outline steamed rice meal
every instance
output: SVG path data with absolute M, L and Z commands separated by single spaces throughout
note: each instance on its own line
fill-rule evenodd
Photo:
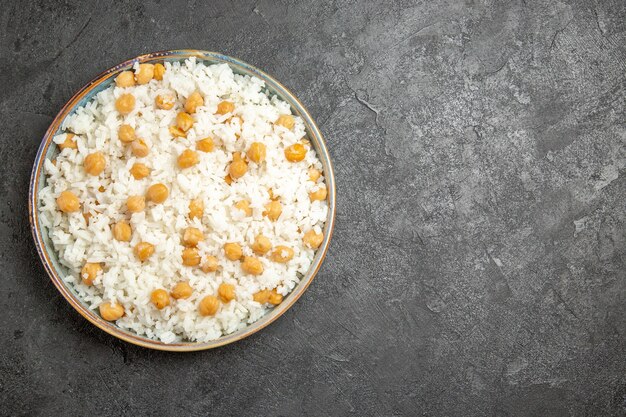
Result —
M 67 273 L 62 278 L 92 310 L 126 330 L 166 343 L 182 341 L 208 341 L 246 327 L 282 302 L 309 269 L 317 248 L 321 245 L 328 207 L 322 165 L 307 137 L 302 119 L 291 114 L 290 105 L 266 92 L 262 79 L 234 74 L 228 64 L 205 65 L 191 58 L 181 63 L 136 64 L 132 71 L 121 72 L 110 86 L 66 118 L 53 141 L 60 151 L 54 159 L 45 161 L 46 183 L 38 194 L 40 218 Z

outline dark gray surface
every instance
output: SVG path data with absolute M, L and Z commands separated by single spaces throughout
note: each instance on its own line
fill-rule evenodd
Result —
M 115 2 L 3 2 L 0 14 L 1 83 L 0 179 L 0 415 L 259 415 L 598 416 L 626 414 L 626 221 L 625 208 L 626 186 L 626 5 L 622 0 L 521 1 L 284 2 Z M 115 340 L 86 322 L 60 297 L 42 268 L 34 250 L 27 217 L 27 188 L 32 161 L 46 127 L 72 93 L 102 70 L 143 52 L 177 48 L 193 48 L 220 51 L 262 68 L 291 88 L 317 119 L 334 158 L 338 188 L 337 224 L 329 255 L 309 291 L 286 315 L 262 332 L 236 344 L 204 353 L 174 354 L 148 351 Z

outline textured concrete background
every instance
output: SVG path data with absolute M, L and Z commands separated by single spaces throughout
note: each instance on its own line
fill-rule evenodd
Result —
M 200 1 L 68 2 L 2 0 L 0 11 L 0 108 L 2 120 L 0 155 L 0 415 L 103 415 L 450 416 L 622 416 L 626 414 L 626 76 L 626 3 L 622 0 L 484 0 L 261 2 Z M 307 294 L 279 321 L 249 339 L 217 350 L 192 354 L 171 354 L 144 350 L 115 340 L 86 322 L 60 297 L 41 266 L 32 244 L 27 215 L 27 188 L 32 161 L 46 127 L 72 93 L 105 68 L 141 53 L 171 48 L 196 48 L 224 52 L 264 69 L 290 87 L 309 108 L 325 134 L 335 163 L 338 188 L 337 226 L 328 259 Z

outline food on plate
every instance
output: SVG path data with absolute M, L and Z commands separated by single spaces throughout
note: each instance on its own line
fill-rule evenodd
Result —
M 311 266 L 316 252 L 324 240 L 324 224 L 328 213 L 327 192 L 322 164 L 308 139 L 302 119 L 292 114 L 289 104 L 268 93 L 259 78 L 235 74 L 227 64 L 205 65 L 192 58 L 183 62 L 134 65 L 133 69 L 119 73 L 112 84 L 66 118 L 53 140 L 59 154 L 44 163 L 46 181 L 38 196 L 40 219 L 66 272 L 62 278 L 88 307 L 121 328 L 166 343 L 185 341 L 205 342 L 244 328 L 284 301 Z

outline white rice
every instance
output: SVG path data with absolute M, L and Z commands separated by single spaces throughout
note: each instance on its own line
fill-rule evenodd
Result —
M 38 194 L 41 221 L 52 241 L 60 262 L 68 271 L 64 279 L 95 312 L 103 301 L 122 303 L 126 314 L 116 322 L 119 327 L 165 343 L 181 341 L 208 341 L 243 328 L 263 316 L 269 308 L 253 301 L 252 294 L 263 289 L 274 289 L 286 296 L 310 267 L 315 252 L 302 244 L 303 233 L 313 228 L 318 233 L 322 232 L 328 209 L 326 201 L 310 201 L 308 194 L 324 182 L 323 176 L 316 184 L 308 179 L 307 168 L 314 167 L 322 171 L 322 165 L 310 145 L 304 162 L 292 163 L 285 159 L 283 149 L 305 137 L 304 124 L 298 116 L 293 132 L 273 123 L 280 114 L 292 114 L 287 103 L 264 92 L 264 81 L 254 77 L 235 75 L 227 64 L 206 66 L 189 58 L 183 63 L 167 63 L 163 80 L 127 88 L 112 86 L 101 92 L 62 123 L 62 131 L 75 133 L 78 149 L 65 149 L 56 157 L 56 166 L 49 160 L 45 161 L 46 185 Z M 287 264 L 274 263 L 266 256 L 260 258 L 265 272 L 257 276 L 243 273 L 239 262 L 226 260 L 222 247 L 225 242 L 240 242 L 245 256 L 255 255 L 249 247 L 259 233 L 267 236 L 274 245 L 290 246 L 296 254 Z M 181 259 L 183 230 L 191 226 L 200 228 L 206 239 L 197 246 L 202 256 L 215 255 L 221 267 L 217 272 L 204 273 L 199 267 L 184 266 Z M 247 174 L 229 186 L 224 179 L 234 151 L 245 152 L 255 140 L 267 146 L 267 159 L 259 165 L 249 161 Z M 186 137 L 173 139 L 169 131 L 186 98 L 195 90 L 201 93 L 205 102 L 193 116 L 195 123 Z M 144 212 L 127 215 L 125 203 L 128 195 L 144 195 L 149 185 L 162 182 L 170 189 L 169 198 L 162 204 L 147 203 Z M 215 316 L 203 317 L 198 312 L 198 303 L 204 296 L 216 294 L 221 282 L 235 285 L 236 299 L 222 305 Z M 159 287 L 169 291 L 179 281 L 188 281 L 195 291 L 189 299 L 172 300 L 169 306 L 159 311 L 150 301 L 151 292 Z M 198 152 L 201 163 L 181 171 L 176 162 L 178 155 L 187 148 L 195 149 L 195 141 L 210 136 L 215 140 L 215 151 L 208 153 Z M 150 155 L 137 159 L 118 138 L 118 128 L 123 123 L 130 124 L 150 148 Z M 83 166 L 84 156 L 95 151 L 103 151 L 107 160 L 106 170 L 98 176 L 86 175 Z M 65 189 L 74 192 L 82 203 L 80 212 L 66 214 L 59 211 L 55 200 Z M 264 206 L 270 199 L 267 189 L 272 189 L 283 205 L 282 215 L 275 223 L 263 216 Z M 82 283 L 79 274 L 85 262 L 102 263 L 103 271 L 90 287 Z M 115 109 L 115 98 L 130 91 L 136 98 L 135 108 L 128 116 L 121 116 Z M 131 242 L 119 242 L 112 237 L 111 225 L 122 220 L 128 221 L 133 230 Z M 228 100 L 235 103 L 234 114 L 243 117 L 243 125 L 227 121 L 232 115 L 215 115 L 218 102 Z M 146 262 L 140 262 L 133 253 L 133 247 L 142 240 L 155 245 L 155 253 Z M 175 92 L 179 99 L 172 110 L 159 110 L 154 105 L 156 95 Z M 201 197 L 205 205 L 204 218 L 191 220 L 187 217 L 189 200 Z M 135 181 L 128 170 L 138 160 L 152 168 L 148 178 Z M 232 205 L 243 198 L 249 200 L 254 216 L 246 217 Z M 54 137 L 54 143 L 62 143 L 66 136 L 64 132 Z M 87 225 L 82 212 L 93 215 Z

